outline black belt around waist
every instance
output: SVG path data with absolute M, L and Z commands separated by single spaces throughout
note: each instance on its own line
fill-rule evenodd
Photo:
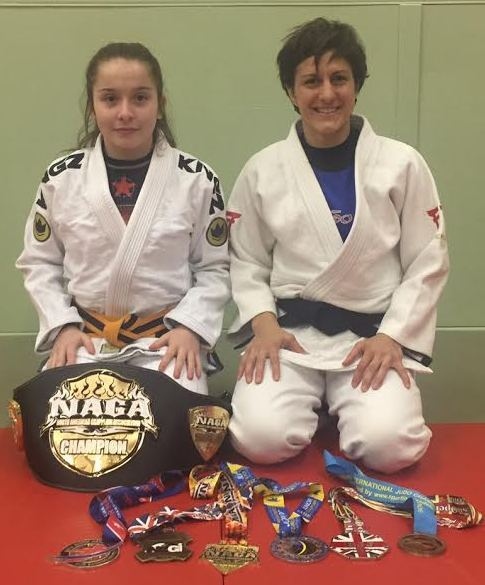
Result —
M 380 323 L 384 317 L 383 313 L 368 314 L 351 311 L 323 302 L 311 301 L 299 298 L 277 299 L 277 305 L 286 312 L 278 319 L 279 325 L 290 327 L 305 324 L 309 324 L 328 335 L 332 336 L 347 330 L 351 331 L 360 337 L 371 337 L 376 334 Z
M 349 330 L 359 336 L 368 338 L 376 335 L 385 313 L 375 313 L 369 314 L 352 311 L 338 307 L 328 303 L 296 298 L 287 299 L 277 298 L 276 303 L 286 313 L 277 319 L 281 327 L 293 327 L 306 324 L 312 326 L 330 336 Z M 432 360 L 429 356 L 402 346 L 402 350 L 404 355 L 426 366 L 430 365 Z
M 27 460 L 34 474 L 43 482 L 60 488 L 83 491 L 97 491 L 118 485 L 132 485 L 142 483 L 163 471 L 176 469 L 186 470 L 207 460 L 209 451 L 216 452 L 224 440 L 231 410 L 229 403 L 221 399 L 191 392 L 161 372 L 118 363 L 102 362 L 67 366 L 45 370 L 14 390 L 9 410 L 17 437 L 21 437 Z M 189 409 L 193 416 L 189 423 Z

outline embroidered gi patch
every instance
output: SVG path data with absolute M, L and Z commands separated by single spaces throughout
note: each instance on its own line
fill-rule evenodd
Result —
M 436 226 L 438 230 L 440 226 L 440 211 L 443 207 L 440 205 L 426 211 L 427 214 L 432 220 Z
M 35 215 L 33 225 L 33 234 L 36 240 L 40 242 L 44 242 L 48 240 L 51 234 L 51 229 L 47 221 L 43 215 L 37 212 Z
M 241 216 L 241 214 L 237 212 L 228 210 L 227 212 L 226 210 L 226 218 L 228 225 L 229 231 L 231 227 Z
M 212 220 L 207 230 L 206 234 L 206 238 L 209 244 L 213 246 L 217 247 L 221 246 L 226 243 L 228 236 L 228 228 L 227 223 L 225 219 L 221 217 L 217 217 Z

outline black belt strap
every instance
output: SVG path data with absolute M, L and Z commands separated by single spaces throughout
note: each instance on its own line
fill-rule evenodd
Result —
M 332 336 L 347 330 L 351 331 L 360 337 L 371 337 L 375 335 L 384 316 L 383 313 L 368 314 L 351 311 L 323 302 L 311 301 L 299 298 L 277 299 L 277 305 L 286 313 L 277 320 L 282 327 L 291 327 L 306 324 L 311 325 L 326 334 Z
M 278 298 L 276 302 L 278 307 L 286 313 L 277 319 L 281 327 L 292 327 L 302 325 L 310 325 L 330 336 L 349 330 L 361 337 L 369 338 L 375 335 L 384 316 L 384 313 L 361 313 L 341 308 L 328 303 L 308 300 L 300 298 L 282 299 Z M 403 354 L 425 366 L 429 366 L 432 360 L 429 356 L 402 346 Z

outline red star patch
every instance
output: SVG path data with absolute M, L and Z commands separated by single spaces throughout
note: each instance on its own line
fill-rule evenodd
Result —
M 133 195 L 135 187 L 135 183 L 129 179 L 125 176 L 122 177 L 112 183 L 113 187 L 115 191 L 114 195 L 118 197 L 130 197 Z

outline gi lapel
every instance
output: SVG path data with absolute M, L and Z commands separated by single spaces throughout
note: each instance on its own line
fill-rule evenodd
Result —
M 98 218 L 100 226 L 112 245 L 117 249 L 125 231 L 125 224 L 112 198 L 109 187 L 107 173 L 102 150 L 101 138 L 98 137 L 94 148 L 88 160 L 88 167 L 85 174 L 86 180 L 85 189 L 84 193 L 90 207 Z
M 296 184 L 296 196 L 300 198 L 307 210 L 310 224 L 307 228 L 312 229 L 316 237 L 314 252 L 320 248 L 325 257 L 333 258 L 339 254 L 343 243 L 324 195 L 312 168 L 302 147 L 296 129 L 296 125 L 292 125 L 288 139 L 282 143 L 286 164 L 290 171 L 291 180 Z
M 155 146 L 150 165 L 137 201 L 117 251 L 107 289 L 106 306 L 106 314 L 111 315 L 121 315 L 129 312 L 130 289 L 136 267 L 141 254 L 157 208 L 163 196 L 168 181 L 176 166 L 174 150 L 165 142 L 163 144 L 159 143 Z
M 355 167 L 356 207 L 353 226 L 345 242 L 343 244 L 330 211 L 323 198 L 321 191 L 315 178 L 314 182 L 317 186 L 326 211 L 322 219 L 316 199 L 317 194 L 315 188 L 310 193 L 310 178 L 304 175 L 302 162 L 298 170 L 299 176 L 300 193 L 306 200 L 316 228 L 327 255 L 331 252 L 333 258 L 325 270 L 307 284 L 300 295 L 304 298 L 314 300 L 321 300 L 344 281 L 351 280 L 352 272 L 358 262 L 361 254 L 368 242 L 367 236 L 372 226 L 372 219 L 364 191 L 365 176 L 372 171 L 372 163 L 371 159 L 375 154 L 374 134 L 367 121 L 365 121 L 357 145 L 355 157 L 356 162 Z M 305 196 L 304 188 L 312 195 Z M 313 175 L 311 168 L 307 165 L 308 170 Z M 302 147 L 300 152 L 305 156 Z M 298 139 L 295 131 L 295 139 Z M 322 235 L 322 231 L 328 232 Z

